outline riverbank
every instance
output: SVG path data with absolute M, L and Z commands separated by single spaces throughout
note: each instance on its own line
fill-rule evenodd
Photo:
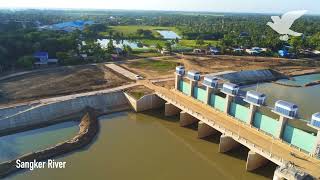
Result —
M 22 170 L 17 168 L 16 167 L 16 160 L 21 160 L 21 162 L 30 162 L 35 160 L 38 161 L 43 161 L 47 159 L 55 157 L 77 150 L 86 146 L 91 143 L 94 138 L 98 132 L 99 128 L 97 117 L 97 113 L 94 109 L 90 108 L 85 108 L 85 114 L 82 118 L 79 125 L 79 130 L 78 134 L 71 139 L 67 141 L 58 144 L 50 148 L 32 153 L 24 155 L 14 160 L 5 162 L 0 164 L 0 178 L 3 178 L 17 171 Z
M 274 84 L 281 85 L 281 86 L 294 87 L 302 88 L 303 87 L 308 87 L 315 86 L 320 84 L 320 80 L 316 80 L 318 81 L 312 81 L 314 82 L 307 83 L 303 85 L 301 85 L 287 84 L 278 82 L 274 82 Z

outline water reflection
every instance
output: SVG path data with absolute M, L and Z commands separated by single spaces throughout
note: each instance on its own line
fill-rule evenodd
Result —
M 76 135 L 79 129 L 77 125 L 78 122 L 71 121 L 67 122 L 58 124 L 43 128 L 28 131 L 14 134 L 6 136 L 0 137 L 0 162 L 14 159 L 24 154 L 44 149 L 63 141 L 67 140 Z
M 121 40 L 113 40 L 113 45 L 116 47 L 123 48 L 124 45 L 128 45 L 129 46 L 133 49 L 145 49 L 149 47 L 143 45 L 142 43 L 137 41 Z M 98 39 L 97 41 L 100 45 L 103 48 L 107 48 L 108 46 L 109 41 L 110 43 L 110 39 Z

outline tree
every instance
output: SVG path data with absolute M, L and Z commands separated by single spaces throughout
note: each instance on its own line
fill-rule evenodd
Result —
M 170 42 L 166 42 L 165 45 L 165 49 L 171 53 L 172 51 L 172 46 Z
M 196 45 L 202 46 L 203 44 L 204 46 L 204 40 L 203 39 L 199 39 L 199 37 L 196 41 Z
M 164 49 L 163 48 L 158 42 L 155 47 L 158 52 L 160 52 Z
M 123 53 L 128 56 L 130 56 L 131 55 L 133 51 L 131 47 L 128 45 L 123 45 Z
M 177 38 L 176 36 L 175 42 L 177 45 L 180 41 L 178 37 Z
M 29 69 L 33 67 L 33 65 L 35 62 L 36 61 L 34 57 L 32 56 L 24 56 L 20 58 L 19 58 L 17 62 L 17 65 L 22 68 L 27 68 Z
M 64 52 L 58 52 L 57 51 L 56 56 L 58 59 L 60 64 L 65 65 L 69 64 L 67 62 L 70 57 L 70 55 L 68 53 Z
M 320 50 L 320 32 L 317 33 L 310 37 L 309 42 L 309 46 L 310 46 L 318 50 Z
M 113 40 L 111 38 L 107 45 L 107 52 L 109 53 L 113 53 L 113 52 L 115 48 L 113 44 Z

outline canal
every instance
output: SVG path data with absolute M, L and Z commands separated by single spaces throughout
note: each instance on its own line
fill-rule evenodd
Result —
M 218 153 L 219 134 L 203 140 L 197 139 L 197 134 L 196 127 L 183 128 L 179 126 L 178 117 L 169 118 L 163 117 L 163 112 L 157 111 L 151 111 L 145 113 L 123 112 L 100 117 L 100 123 L 101 129 L 95 141 L 88 147 L 77 152 L 71 153 L 56 159 L 56 161 L 67 161 L 67 169 L 40 169 L 32 171 L 26 171 L 20 172 L 9 177 L 11 179 L 22 179 L 24 180 L 45 179 L 131 179 L 135 180 L 152 179 L 183 179 L 187 180 L 202 179 L 225 179 L 236 180 L 241 179 L 245 180 L 268 179 L 272 177 L 275 165 L 271 163 L 266 167 L 260 169 L 254 173 L 245 172 L 245 166 L 248 149 L 241 147 L 229 153 L 225 154 Z M 38 146 L 43 143 L 48 146 L 48 142 L 56 143 L 55 134 L 64 134 L 66 140 L 70 133 L 75 133 L 75 126 L 69 126 L 62 122 L 61 128 L 49 128 L 52 133 L 51 139 L 48 137 L 43 129 L 36 130 L 31 134 L 35 137 L 26 137 L 21 133 L 15 135 L 21 139 L 15 144 L 22 148 L 18 151 L 26 151 L 30 145 Z M 19 155 L 12 147 L 7 150 L 12 151 Z M 5 143 L 1 149 L 6 149 Z M 61 140 L 61 136 L 56 138 Z M 26 149 L 22 149 L 25 145 Z

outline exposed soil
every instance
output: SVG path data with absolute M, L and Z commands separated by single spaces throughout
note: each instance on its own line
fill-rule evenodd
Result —
M 279 58 L 262 57 L 244 56 L 229 56 L 225 55 L 219 56 L 208 56 L 186 55 L 176 55 L 178 56 L 161 57 L 141 59 L 121 62 L 121 66 L 131 71 L 143 76 L 148 79 L 165 78 L 174 77 L 173 73 L 175 69 L 175 65 L 184 65 L 187 70 L 198 70 L 203 74 L 220 72 L 225 71 L 257 70 L 260 69 L 271 69 L 279 72 L 285 75 L 290 76 L 294 76 L 306 74 L 319 73 L 320 71 L 320 61 L 310 60 L 295 60 Z
M 4 80 L 0 81 L 0 103 L 17 102 L 27 101 L 37 99 L 48 97 L 58 96 L 90 91 L 97 90 L 119 86 L 125 84 L 129 82 L 128 80 L 107 69 L 102 65 L 84 65 L 82 66 L 64 67 L 60 67 L 38 72 L 30 73 Z
M 220 56 L 202 57 L 188 56 L 184 56 L 182 62 L 187 69 L 194 69 L 199 71 L 203 73 L 212 73 L 224 71 L 229 71 L 231 70 L 236 71 L 247 70 L 268 69 L 272 69 L 277 71 L 283 74 L 288 76 L 292 76 L 313 73 L 320 72 L 320 62 L 314 61 L 296 60 L 292 60 L 277 58 L 262 57 L 242 56 Z
M 161 77 L 162 78 L 169 77 L 173 77 L 173 73 L 175 69 L 175 67 L 181 64 L 181 57 L 177 56 L 167 56 L 163 57 L 153 57 L 138 59 L 134 60 L 126 61 L 120 64 L 123 68 L 127 69 L 130 71 L 140 75 L 148 79 L 153 79 Z

